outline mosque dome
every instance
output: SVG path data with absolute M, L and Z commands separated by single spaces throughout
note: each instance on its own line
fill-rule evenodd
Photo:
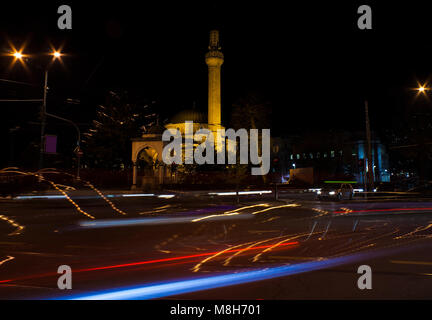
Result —
M 171 118 L 170 122 L 173 123 L 183 123 L 186 121 L 192 121 L 195 123 L 207 123 L 207 115 L 194 109 L 187 109 L 189 110 L 184 110 L 178 113 Z

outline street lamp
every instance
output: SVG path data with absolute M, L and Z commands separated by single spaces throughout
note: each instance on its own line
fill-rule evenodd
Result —
M 22 53 L 20 52 L 17 52 L 13 53 L 13 55 L 17 60 L 21 60 L 23 57 Z
M 41 112 L 41 119 L 42 117 L 41 126 L 41 131 L 40 150 L 39 165 L 39 169 L 42 169 L 43 165 L 44 145 L 44 141 L 46 122 L 46 116 L 48 115 L 46 111 L 47 89 L 48 91 L 48 67 L 45 68 L 44 77 L 43 102 Z M 61 56 L 60 52 L 54 50 L 51 54 L 52 55 L 54 60 L 61 57 Z
M 414 89 L 418 91 L 418 94 L 422 93 L 425 94 L 427 93 L 425 92 L 432 89 L 428 87 L 425 85 L 421 85 L 419 82 L 419 87 L 418 87 Z
M 58 58 L 60 58 L 62 55 L 60 52 L 56 51 L 55 50 L 52 54 L 55 59 Z
M 39 169 L 42 169 L 43 165 L 44 144 L 46 121 L 46 117 L 49 116 L 61 120 L 65 121 L 73 125 L 77 131 L 78 138 L 76 151 L 78 159 L 77 172 L 77 178 L 79 178 L 80 160 L 81 153 L 80 146 L 80 131 L 77 125 L 71 121 L 67 119 L 46 112 L 47 93 L 48 89 L 48 69 L 50 65 L 49 65 L 44 68 L 44 81 L 43 96 L 41 110 L 41 131 L 40 150 L 39 165 Z M 60 59 L 63 55 L 59 50 L 53 50 L 50 54 L 53 58 L 53 60 Z M 14 53 L 11 55 L 15 57 L 14 62 L 18 60 L 22 61 L 24 56 L 20 51 L 14 50 Z

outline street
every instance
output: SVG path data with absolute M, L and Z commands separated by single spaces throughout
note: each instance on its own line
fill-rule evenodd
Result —
M 247 194 L 240 195 L 238 204 L 235 194 L 217 192 L 185 193 L 167 191 L 151 194 L 140 192 L 116 195 L 102 195 L 91 190 L 84 195 L 72 194 L 69 200 L 60 195 L 16 197 L 1 200 L 0 225 L 0 299 L 297 299 L 425 299 L 432 294 L 431 228 L 432 200 L 420 196 L 410 197 L 388 195 L 339 201 L 315 201 L 313 194 L 281 194 L 277 201 L 272 193 Z M 72 268 L 72 290 L 61 290 L 57 287 L 58 269 L 63 264 Z M 372 289 L 360 290 L 356 283 L 361 275 L 356 272 L 360 265 L 369 265 L 372 271 Z

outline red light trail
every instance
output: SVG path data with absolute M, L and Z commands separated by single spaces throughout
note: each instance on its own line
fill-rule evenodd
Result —
M 215 252 L 210 252 L 192 255 L 183 256 L 160 259 L 143 261 L 141 261 L 132 263 L 115 265 L 99 267 L 85 269 L 81 269 L 74 272 L 82 272 L 100 270 L 118 268 L 134 266 L 141 265 L 156 263 L 173 261 L 186 259 L 214 255 L 220 252 L 219 250 Z M 264 249 L 274 246 L 272 245 L 263 245 L 265 246 L 260 246 L 243 249 L 236 249 L 225 251 L 225 253 L 230 253 L 234 252 L 250 250 Z M 277 246 L 284 246 L 297 245 L 298 243 L 297 241 L 291 242 L 283 243 Z
M 428 210 L 432 210 L 432 208 L 430 207 L 426 207 L 422 208 L 395 208 L 377 209 L 359 210 L 345 211 L 347 210 L 339 211 L 334 211 L 334 213 L 351 213 L 370 212 L 382 212 L 401 211 L 415 211 Z
M 210 252 L 192 255 L 181 256 L 161 259 L 149 260 L 123 264 L 105 266 L 75 270 L 73 273 L 83 272 L 112 269 L 144 265 L 164 262 L 168 262 L 195 258 L 214 255 L 221 251 L 217 251 L 215 252 Z M 57 276 L 57 273 L 46 273 L 48 274 L 35 275 L 12 279 L 4 280 L 0 280 L 0 284 L 19 280 L 23 280 L 39 278 L 47 277 L 52 276 Z M 242 251 L 265 249 L 275 245 L 264 245 L 260 246 L 242 249 L 234 249 L 223 252 L 225 253 L 230 253 Z M 283 246 L 294 246 L 300 243 L 297 241 L 293 241 L 279 244 L 278 247 Z

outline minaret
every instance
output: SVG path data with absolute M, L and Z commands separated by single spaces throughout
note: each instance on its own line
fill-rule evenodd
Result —
M 224 59 L 219 42 L 219 31 L 213 29 L 210 33 L 209 51 L 205 54 L 205 60 L 208 67 L 208 127 L 215 135 L 218 128 L 222 128 L 221 123 L 221 83 L 220 77 L 221 69 Z

